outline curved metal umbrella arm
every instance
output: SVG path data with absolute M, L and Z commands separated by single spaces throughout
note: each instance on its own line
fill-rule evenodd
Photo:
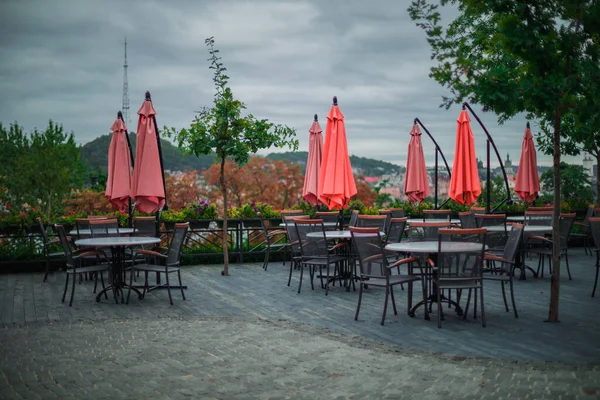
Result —
M 500 206 L 505 203 L 510 204 L 512 203 L 508 181 L 503 162 L 496 146 L 493 139 L 488 131 L 480 119 L 467 102 L 464 102 L 462 105 L 463 109 L 467 108 L 473 115 L 485 133 L 487 137 L 488 142 L 492 145 L 493 148 L 501 168 L 506 188 L 506 198 L 501 201 L 499 205 L 494 208 L 494 211 Z M 487 186 L 488 194 L 490 190 L 490 183 L 488 178 Z M 489 150 L 488 152 L 488 176 L 489 174 Z M 488 198 L 488 211 L 489 209 L 489 196 Z

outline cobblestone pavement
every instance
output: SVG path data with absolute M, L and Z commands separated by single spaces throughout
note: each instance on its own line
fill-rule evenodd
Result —
M 387 399 L 500 399 L 587 399 L 600 398 L 600 365 L 516 362 L 456 356 L 409 349 L 327 329 L 284 321 L 258 319 L 195 317 L 155 319 L 146 318 L 43 322 L 0 326 L 0 398 L 7 399 L 183 399 Z

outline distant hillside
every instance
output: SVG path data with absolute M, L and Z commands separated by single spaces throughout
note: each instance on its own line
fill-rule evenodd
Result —
M 401 171 L 404 168 L 394 164 L 369 158 L 359 157 L 352 155 L 350 159 L 352 167 L 362 171 L 362 174 L 366 176 L 379 176 L 390 173 Z M 305 151 L 299 151 L 297 152 L 271 153 L 266 157 L 275 160 L 287 160 L 301 164 L 303 170 L 305 169 L 308 153 Z
M 214 161 L 214 156 L 210 155 L 198 157 L 181 153 L 177 147 L 165 140 L 161 138 L 161 147 L 163 158 L 164 168 L 168 170 L 178 171 L 208 169 Z M 90 142 L 82 146 L 82 160 L 86 163 L 94 170 L 100 169 L 106 173 L 108 161 L 108 150 L 112 134 L 101 136 Z M 133 153 L 135 157 L 136 135 L 130 132 L 129 136 L 132 146 Z
M 165 140 L 161 138 L 161 147 L 163 155 L 164 169 L 173 171 L 196 170 L 208 169 L 215 161 L 214 156 L 210 155 L 198 157 L 181 153 L 177 147 Z M 100 170 L 106 173 L 108 161 L 108 150 L 112 134 L 101 136 L 82 146 L 82 159 L 93 171 Z M 404 168 L 391 163 L 373 159 L 354 156 L 350 156 L 352 167 L 360 170 L 363 175 L 368 176 L 380 176 L 383 174 L 400 171 Z M 309 153 L 305 151 L 299 151 L 297 152 L 271 153 L 265 157 L 274 160 L 287 160 L 301 165 L 304 172 L 306 161 Z M 129 136 L 132 146 L 132 150 L 135 157 L 136 134 L 130 133 Z

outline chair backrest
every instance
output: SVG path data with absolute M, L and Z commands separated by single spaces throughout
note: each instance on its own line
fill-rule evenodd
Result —
M 328 257 L 328 248 L 325 234 L 325 230 L 322 219 L 296 219 L 294 222 L 298 237 L 302 257 Z M 313 236 L 309 236 L 310 233 L 316 234 Z
M 526 211 L 553 211 L 553 205 L 549 205 L 545 206 L 532 206 L 528 207 Z
M 553 211 L 534 211 L 526 210 L 525 213 L 525 220 L 524 218 L 525 225 L 535 225 L 552 226 L 552 217 Z
M 486 212 L 486 208 L 484 207 L 480 207 L 472 206 L 469 211 L 473 214 L 485 214 Z
M 91 233 L 92 238 L 104 237 L 115 237 L 119 236 L 119 227 L 117 219 L 93 219 L 88 221 Z
M 506 214 L 499 214 L 491 213 L 489 214 L 474 214 L 476 222 L 478 228 L 484 227 L 499 226 L 503 228 L 500 232 L 488 232 L 486 242 L 489 248 L 504 248 L 508 237 L 508 233 L 506 225 Z
M 340 220 L 340 212 L 338 211 L 333 211 L 329 212 L 316 212 L 315 214 L 315 218 L 318 219 L 322 219 L 324 223 L 328 223 L 328 226 L 324 226 L 326 230 L 336 230 L 339 228 Z M 332 223 L 336 225 L 331 226 Z
M 292 257 L 298 256 L 302 255 L 301 254 L 300 244 L 297 230 L 295 224 L 294 219 L 310 219 L 310 216 L 306 215 L 289 215 L 284 218 L 286 229 L 288 239 L 291 245 L 290 245 Z
M 560 215 L 559 222 L 559 233 L 560 237 L 559 242 L 561 249 L 566 249 L 568 245 L 568 241 L 570 234 L 572 228 L 575 220 L 576 214 L 574 213 L 569 213 L 567 214 L 565 213 Z
M 280 211 L 280 215 L 282 219 L 282 222 L 285 223 L 285 217 L 294 215 L 296 216 L 301 215 L 303 214 L 303 210 L 298 210 L 286 209 Z
M 44 251 L 46 251 L 48 240 L 49 242 L 48 236 L 46 231 L 46 227 L 43 222 L 41 218 L 37 218 L 37 219 L 44 244 Z
M 349 221 L 348 226 L 356 226 L 359 214 L 359 210 L 353 210 Z
M 377 227 L 380 231 L 385 232 L 387 217 L 389 216 L 385 215 L 358 215 L 356 227 Z
M 472 211 L 466 211 L 462 212 L 459 212 L 458 215 L 459 218 L 461 223 L 461 228 L 476 228 L 477 226 L 475 215 Z
M 379 215 L 384 215 L 387 217 L 384 225 L 384 229 L 383 232 L 387 232 L 392 216 L 392 210 L 390 209 L 383 209 L 379 210 Z
M 423 220 L 430 219 L 448 219 L 450 222 L 452 210 L 423 210 Z
M 135 229 L 134 234 L 135 236 L 150 237 L 158 237 L 157 221 L 155 217 L 144 217 L 140 216 L 135 218 L 133 225 L 134 229 Z
M 590 217 L 589 220 L 591 233 L 595 246 L 599 251 L 599 257 L 600 255 L 600 217 Z
M 394 242 L 396 243 L 401 242 L 403 234 L 404 234 L 407 223 L 408 218 L 404 217 L 405 218 L 391 218 L 390 222 L 388 225 L 388 229 L 386 233 L 386 242 Z
M 497 214 L 491 213 L 489 214 L 474 214 L 475 219 L 478 227 L 499 226 L 505 226 L 506 222 L 506 214 Z
M 361 277 L 380 278 L 385 277 L 390 273 L 387 267 L 387 258 L 383 249 L 383 244 L 378 227 L 349 227 L 351 233 L 354 251 L 359 262 Z M 381 268 L 372 268 L 372 263 L 383 267 Z
M 65 254 L 66 262 L 67 267 L 73 268 L 75 265 L 72 250 L 63 225 L 55 224 L 53 229 L 56 231 Z
M 438 240 L 438 232 L 440 228 L 450 228 L 450 221 L 444 222 L 432 222 L 414 221 L 410 221 L 408 228 L 407 234 L 408 240 L 413 241 L 417 241 Z
M 524 225 L 517 223 L 512 223 L 512 227 L 508 235 L 505 245 L 502 257 L 510 262 L 514 262 L 520 243 L 521 243 L 524 229 Z M 510 265 L 506 268 L 512 268 Z
M 437 258 L 435 262 L 436 268 L 436 279 L 463 279 L 467 277 L 470 279 L 482 279 L 483 264 L 486 242 L 486 228 L 459 229 L 453 229 L 443 228 L 439 229 L 438 240 L 438 249 Z
M 594 206 L 589 206 L 586 212 L 586 214 L 583 220 L 583 226 L 582 228 L 583 232 L 589 235 L 590 231 L 589 219 L 594 216 Z
M 171 240 L 169 245 L 167 259 L 167 265 L 171 266 L 174 265 L 179 265 L 182 249 L 189 227 L 189 222 L 184 223 L 177 223 L 175 224 Z
M 75 220 L 75 224 L 77 231 L 78 235 L 81 236 L 81 231 L 90 229 L 89 219 L 87 218 L 76 218 Z
M 388 209 L 392 211 L 392 217 L 395 218 L 401 218 L 405 217 L 405 213 L 403 208 L 390 208 Z

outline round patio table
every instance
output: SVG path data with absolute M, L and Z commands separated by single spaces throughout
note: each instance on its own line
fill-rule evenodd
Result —
M 390 243 L 385 246 L 385 250 L 405 253 L 409 253 L 412 255 L 416 255 L 422 258 L 427 257 L 428 255 L 437 253 L 439 249 L 439 244 L 438 240 L 411 241 L 407 240 L 399 243 Z M 441 250 L 446 253 L 457 253 L 479 251 L 482 244 L 474 242 L 442 242 Z M 410 317 L 414 317 L 416 309 L 421 306 L 425 306 L 425 319 L 429 321 L 428 303 L 437 302 L 437 288 L 432 284 L 433 293 L 427 297 L 425 301 L 422 300 L 414 306 L 409 312 Z M 441 295 L 441 300 L 447 302 L 455 307 L 456 315 L 462 315 L 463 311 L 458 303 Z M 423 279 L 429 280 L 425 286 L 427 287 L 433 275 L 426 273 Z
M 116 303 L 118 303 L 118 298 L 121 297 L 121 303 L 124 303 L 123 287 L 128 286 L 123 279 L 124 266 L 126 261 L 125 256 L 125 249 L 129 247 L 136 247 L 140 246 L 160 243 L 160 238 L 150 237 L 123 236 L 125 237 L 106 237 L 79 239 L 75 241 L 75 245 L 79 247 L 110 247 L 112 256 L 111 263 L 109 285 L 100 292 L 95 299 L 99 303 L 101 295 L 109 290 L 113 290 L 113 295 Z M 141 297 L 141 293 L 133 285 L 131 288 Z

